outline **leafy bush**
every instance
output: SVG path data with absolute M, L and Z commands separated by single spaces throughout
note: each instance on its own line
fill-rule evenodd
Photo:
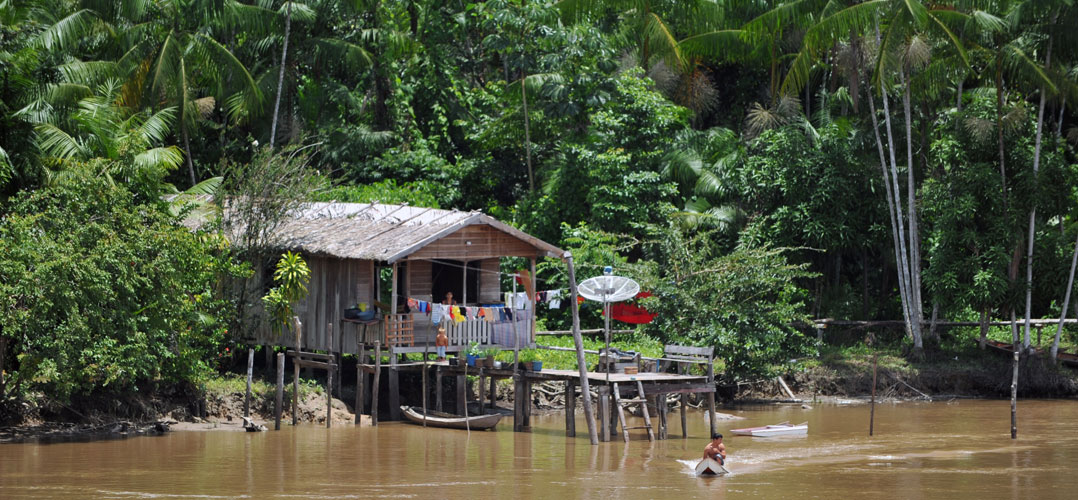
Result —
M 129 191 L 83 171 L 63 183 L 15 196 L 0 223 L 0 323 L 17 360 L 11 376 L 25 389 L 41 389 L 60 398 L 101 387 L 124 388 L 145 380 L 193 380 L 209 371 L 209 362 L 226 341 L 227 329 L 218 319 L 227 308 L 216 287 L 219 275 L 245 272 L 228 258 L 224 240 L 205 233 L 192 233 L 161 204 L 137 205 Z

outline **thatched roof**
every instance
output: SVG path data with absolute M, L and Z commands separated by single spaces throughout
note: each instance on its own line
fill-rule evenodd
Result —
M 486 225 L 503 232 L 535 248 L 537 256 L 563 257 L 564 251 L 554 246 L 480 212 L 467 212 L 398 205 L 367 203 L 310 203 L 277 230 L 277 240 L 281 242 L 284 249 L 341 258 L 393 262 L 403 259 L 430 244 L 467 226 Z

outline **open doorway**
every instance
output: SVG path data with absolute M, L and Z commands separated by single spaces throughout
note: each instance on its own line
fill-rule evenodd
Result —
M 451 292 L 458 304 L 477 304 L 479 300 L 479 261 L 433 260 L 432 265 L 432 301 L 440 303 L 445 297 L 447 293 Z

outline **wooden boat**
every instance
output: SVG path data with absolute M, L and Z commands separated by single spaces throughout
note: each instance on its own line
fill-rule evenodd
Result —
M 784 436 L 803 435 L 807 434 L 808 428 L 807 422 L 796 425 L 789 424 L 787 421 L 782 423 L 764 426 L 736 429 L 731 430 L 732 434 L 759 437 Z
M 1012 356 L 1014 351 L 1013 344 L 992 340 L 986 340 L 986 347 L 996 352 L 998 352 L 1010 357 Z M 1078 368 L 1078 354 L 1073 354 L 1060 351 L 1057 354 L 1057 360 L 1064 366 L 1074 368 Z M 1046 355 L 1042 349 L 1038 348 L 1034 352 L 1039 355 Z
M 1057 358 L 1062 365 L 1067 366 L 1073 368 L 1078 368 L 1078 354 L 1073 354 L 1061 352 L 1057 352 Z
M 722 465 L 714 459 L 706 458 L 703 459 L 696 465 L 695 470 L 696 475 L 701 476 L 706 476 L 723 475 L 730 472 Z
M 493 429 L 503 416 L 499 414 L 477 415 L 466 417 L 435 411 L 428 409 L 425 421 L 427 426 L 434 427 L 458 429 L 484 430 Z M 424 425 L 424 416 L 421 409 L 415 409 L 409 406 L 400 406 L 406 419 L 412 423 L 420 425 Z

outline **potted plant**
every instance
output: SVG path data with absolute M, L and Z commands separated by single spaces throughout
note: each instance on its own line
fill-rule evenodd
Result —
M 483 355 L 485 358 L 485 366 L 488 368 L 494 368 L 494 363 L 496 355 L 500 352 L 500 349 L 493 347 L 489 347 L 483 351 Z
M 520 369 L 531 371 L 531 370 L 540 371 L 542 362 L 538 360 L 538 351 L 535 349 L 527 349 L 519 351 Z
M 477 359 L 479 358 L 481 351 L 478 343 L 474 342 L 470 344 L 468 349 L 465 354 L 466 356 L 466 362 L 467 366 L 475 367 L 477 364 Z

